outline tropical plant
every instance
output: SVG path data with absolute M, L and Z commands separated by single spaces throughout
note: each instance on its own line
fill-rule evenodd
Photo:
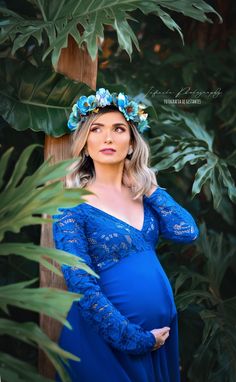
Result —
M 65 207 L 79 204 L 83 201 L 82 196 L 86 194 L 86 190 L 70 189 L 64 189 L 62 183 L 59 179 L 68 172 L 68 167 L 74 160 L 68 160 L 52 165 L 48 159 L 31 175 L 24 177 L 32 153 L 37 145 L 31 145 L 22 152 L 8 181 L 4 185 L 4 177 L 7 173 L 9 162 L 13 148 L 6 151 L 1 158 L 0 167 L 0 213 L 1 217 L 0 224 L 0 256 L 16 255 L 41 264 L 51 271 L 61 276 L 61 271 L 53 262 L 79 267 L 96 276 L 97 276 L 80 258 L 62 251 L 50 248 L 44 248 L 31 243 L 19 242 L 7 242 L 6 233 L 13 232 L 17 234 L 24 226 L 51 223 L 52 219 L 44 214 L 55 214 L 59 205 Z M 4 313 L 0 319 L 0 336 L 7 335 L 34 346 L 39 346 L 45 353 L 61 377 L 66 382 L 70 380 L 63 366 L 63 362 L 67 363 L 67 359 L 79 360 L 79 358 L 63 350 L 44 333 L 35 322 L 17 322 L 9 317 L 10 313 L 8 306 L 12 306 L 37 312 L 55 318 L 70 329 L 72 329 L 66 318 L 68 312 L 73 301 L 78 301 L 82 295 L 53 288 L 40 288 L 35 285 L 38 279 L 33 279 L 0 286 L 0 308 Z M 2 352 L 0 356 L 0 374 L 4 381 L 8 382 L 27 381 L 50 381 L 43 377 L 38 374 L 34 367 L 22 360 L 17 359 L 12 355 Z
M 104 25 L 111 25 L 117 33 L 119 45 L 123 49 L 131 56 L 133 42 L 138 50 L 139 48 L 138 40 L 128 22 L 128 20 L 134 20 L 131 12 L 138 9 L 146 15 L 151 13 L 157 16 L 169 29 L 178 31 L 183 40 L 183 35 L 179 26 L 170 15 L 165 10 L 178 12 L 197 20 L 204 22 L 213 22 L 207 16 L 208 13 L 215 13 L 222 23 L 222 17 L 208 4 L 203 0 L 199 0 L 197 5 L 192 1 L 181 0 L 177 2 L 166 0 L 161 0 L 157 2 L 154 0 L 149 0 L 144 2 L 140 0 L 112 0 L 100 2 L 99 0 L 86 3 L 82 0 L 77 1 L 73 0 L 61 0 L 59 6 L 57 1 L 51 1 L 50 6 L 46 0 L 29 0 L 26 2 L 20 2 L 17 6 L 12 9 L 11 3 L 6 0 L 5 7 L 0 8 L 3 17 L 0 24 L 1 30 L 1 43 L 12 44 L 12 54 L 27 44 L 31 44 L 31 50 L 33 40 L 38 43 L 33 45 L 35 47 L 40 46 L 44 43 L 43 58 L 52 52 L 52 62 L 55 67 L 60 55 L 61 49 L 67 47 L 69 35 L 73 37 L 76 42 L 80 47 L 85 42 L 89 53 L 94 60 L 96 56 L 98 48 L 98 39 L 104 39 Z
M 236 167 L 236 150 L 225 158 L 220 158 L 214 148 L 215 131 L 207 131 L 203 123 L 194 115 L 173 107 L 161 106 L 159 109 L 158 119 L 156 123 L 160 129 L 163 128 L 163 131 L 168 131 L 168 134 L 163 134 L 150 140 L 152 151 L 152 157 L 153 165 L 158 171 L 172 169 L 176 172 L 182 170 L 185 165 L 190 163 L 192 165 L 204 161 L 205 163 L 198 168 L 192 187 L 192 197 L 199 193 L 203 185 L 208 186 L 212 194 L 215 209 L 221 211 L 222 209 L 221 202 L 224 195 L 227 194 L 233 203 L 236 203 L 236 188 L 235 183 L 230 171 L 229 166 Z
M 36 68 L 32 64 L 14 59 L 2 59 L 0 62 L 0 83 L 1 87 L 0 98 L 0 112 L 3 118 L 16 130 L 23 131 L 27 129 L 31 129 L 37 132 L 42 131 L 49 135 L 56 137 L 61 136 L 69 132 L 66 122 L 71 111 L 70 105 L 76 100 L 79 94 L 83 94 L 88 95 L 91 90 L 86 84 L 73 81 L 47 67 Z
M 235 331 L 236 319 L 236 297 L 226 293 L 224 290 L 224 283 L 231 265 L 236 259 L 235 236 L 220 234 L 212 230 L 207 230 L 205 223 L 200 225 L 200 237 L 196 243 L 196 252 L 189 265 L 183 265 L 176 271 L 172 274 L 176 297 L 176 303 L 179 310 L 184 312 L 185 316 L 191 317 L 191 312 L 195 313 L 202 324 L 202 337 L 195 349 L 192 357 L 193 361 L 188 372 L 188 376 L 192 382 L 234 382 L 236 373 L 235 355 L 236 353 L 236 335 Z M 196 326 L 192 322 L 191 326 L 193 331 L 199 329 L 199 321 Z M 189 341 L 189 338 L 185 337 L 185 342 Z

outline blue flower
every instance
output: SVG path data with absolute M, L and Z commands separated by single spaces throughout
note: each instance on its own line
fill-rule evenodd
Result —
M 138 129 L 140 133 L 142 133 L 149 128 L 148 121 L 146 120 L 141 120 L 138 125 Z
M 100 88 L 96 93 L 97 108 L 98 107 L 104 107 L 110 105 L 111 105 L 112 101 L 112 97 L 109 91 L 103 88 Z
M 116 106 L 119 111 L 122 112 L 127 121 L 132 120 L 136 126 L 138 131 L 142 133 L 149 127 L 147 119 L 148 114 L 144 112 L 146 106 L 133 100 L 128 96 L 123 93 L 110 93 L 107 89 L 99 88 L 95 95 L 85 96 L 81 96 L 77 102 L 77 103 L 73 105 L 72 112 L 70 115 L 68 123 L 68 128 L 73 131 L 77 128 L 79 122 L 86 119 L 86 118 L 91 112 L 96 113 L 100 108 L 112 105 Z
M 79 112 L 80 114 L 84 115 L 88 112 L 93 110 L 96 106 L 95 103 L 96 99 L 94 95 L 90 95 L 89 97 L 83 96 L 80 97 L 76 104 Z
M 76 129 L 79 121 L 79 118 L 75 116 L 73 112 L 70 115 L 67 125 L 70 130 L 73 131 Z
M 135 120 L 136 116 L 137 118 L 138 110 L 138 104 L 134 101 L 130 101 L 125 107 L 123 111 L 123 113 L 124 115 L 127 120 Z
M 87 99 L 89 101 L 87 101 L 89 105 L 89 111 L 91 111 L 95 109 L 97 107 L 96 98 L 94 95 L 90 95 Z
M 129 101 L 128 96 L 124 95 L 123 93 L 119 93 L 115 100 L 115 104 L 119 109 L 122 113 L 124 109 L 127 105 Z
M 77 104 L 74 104 L 72 108 L 72 112 L 75 118 L 79 117 L 79 110 Z

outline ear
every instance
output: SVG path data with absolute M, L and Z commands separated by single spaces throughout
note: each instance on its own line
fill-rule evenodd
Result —
M 130 146 L 128 151 L 128 155 L 131 155 L 133 153 L 133 149 L 132 146 Z

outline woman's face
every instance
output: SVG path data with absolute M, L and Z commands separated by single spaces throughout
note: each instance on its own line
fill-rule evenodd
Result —
M 93 160 L 95 162 L 107 164 L 113 164 L 122 162 L 126 158 L 130 145 L 130 128 L 127 122 L 122 113 L 118 111 L 112 111 L 101 115 L 92 123 L 87 140 L 87 149 L 88 153 Z

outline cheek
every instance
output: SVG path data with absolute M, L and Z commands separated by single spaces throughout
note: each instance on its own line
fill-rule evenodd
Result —
M 128 150 L 130 143 L 130 137 L 128 136 L 124 137 L 123 136 L 120 140 L 119 144 L 122 149 L 127 150 Z
M 92 135 L 88 137 L 87 142 L 87 147 L 88 151 L 89 149 L 91 150 L 95 149 L 98 145 L 99 141 L 99 136 Z

